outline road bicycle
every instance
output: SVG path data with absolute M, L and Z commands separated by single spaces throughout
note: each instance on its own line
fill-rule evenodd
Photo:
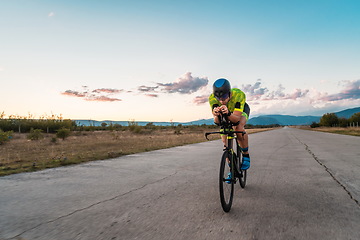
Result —
M 232 127 L 237 125 L 230 122 L 227 118 L 227 116 L 219 116 L 220 124 L 220 131 L 216 132 L 208 132 L 204 134 L 208 141 L 208 135 L 212 134 L 216 134 L 227 135 L 227 146 L 224 146 L 222 158 L 221 159 L 219 177 L 219 184 L 220 198 L 222 207 L 225 212 L 229 212 L 231 208 L 233 199 L 234 191 L 234 186 L 239 179 L 240 188 L 245 188 L 247 175 L 247 171 L 241 169 L 242 163 L 242 154 L 241 148 L 237 140 L 237 133 L 241 133 L 243 137 L 246 132 L 242 131 L 235 131 Z

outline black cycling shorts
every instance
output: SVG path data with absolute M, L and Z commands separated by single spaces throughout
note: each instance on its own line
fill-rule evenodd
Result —
M 244 107 L 244 111 L 247 115 L 249 119 L 250 116 L 250 108 L 248 104 L 246 103 L 245 103 Z

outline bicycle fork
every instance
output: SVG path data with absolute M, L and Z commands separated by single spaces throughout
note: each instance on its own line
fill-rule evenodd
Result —
M 236 164 L 236 158 L 238 157 L 235 153 L 232 148 L 229 148 L 227 147 L 223 150 L 228 152 L 228 161 L 227 163 L 230 169 L 231 175 L 232 176 L 231 179 L 225 179 L 224 177 L 224 181 L 228 181 L 236 183 L 237 179 L 242 177 L 242 171 L 239 171 Z M 239 170 L 240 168 L 242 166 L 239 166 Z

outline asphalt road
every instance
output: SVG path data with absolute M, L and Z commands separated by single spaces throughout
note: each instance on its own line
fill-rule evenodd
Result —
M 107 160 L 31 173 L 19 174 L 0 178 L 0 239 L 30 240 L 35 239 L 53 240 L 102 239 L 263 239 L 360 239 L 360 138 L 286 128 L 250 135 L 251 168 L 248 172 L 248 181 L 245 190 L 236 185 L 233 206 L 230 213 L 224 213 L 220 204 L 218 185 L 218 171 L 222 149 L 221 141 L 214 141 L 133 155 Z

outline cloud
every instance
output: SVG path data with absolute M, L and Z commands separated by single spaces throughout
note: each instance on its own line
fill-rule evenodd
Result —
M 97 89 L 90 91 L 87 86 L 81 86 L 83 87 L 83 91 L 66 90 L 67 91 L 60 93 L 63 95 L 73 97 L 77 97 L 81 98 L 86 101 L 92 101 L 107 102 L 122 101 L 122 100 L 118 98 L 110 97 L 110 95 L 117 94 L 123 92 L 124 90 L 115 89 L 109 88 L 103 88 Z
M 356 80 L 354 81 L 344 81 L 346 85 L 345 88 L 345 89 L 338 93 L 325 96 L 321 98 L 321 100 L 326 101 L 337 101 L 347 99 L 351 99 L 355 100 L 356 99 L 360 99 L 360 80 Z
M 105 96 L 90 96 L 88 97 L 87 97 L 83 100 L 90 101 L 94 101 L 107 102 L 122 101 L 121 99 L 116 98 L 112 98 Z
M 207 77 L 199 78 L 201 77 L 193 77 L 190 72 L 186 72 L 182 77 L 178 78 L 176 82 L 170 83 L 157 83 L 157 84 L 161 89 L 162 92 L 171 93 L 189 94 L 193 93 L 206 86 L 208 86 L 207 85 L 209 81 Z
M 113 94 L 120 93 L 124 90 L 115 89 L 107 88 L 103 88 L 99 89 L 96 89 L 91 92 L 98 93 L 108 93 Z
M 249 84 L 243 85 L 241 90 L 245 92 L 247 95 L 247 99 L 251 100 L 255 100 L 259 99 L 269 91 L 267 88 L 261 87 L 261 81 L 260 79 L 253 85 Z
M 194 100 L 193 99 L 193 103 L 197 104 L 198 105 L 204 104 L 208 102 L 209 96 L 210 95 L 203 95 L 201 96 L 196 96 Z
M 292 93 L 288 94 L 284 93 L 285 87 L 284 89 L 280 84 L 278 90 L 270 92 L 264 96 L 265 97 L 260 99 L 263 100 L 286 100 L 288 99 L 295 100 L 299 98 L 304 98 L 309 92 L 308 88 L 304 90 L 300 89 L 295 89 Z
M 48 15 L 48 17 L 52 17 L 56 15 L 55 14 L 54 12 L 50 12 Z
M 141 85 L 143 86 L 139 86 L 138 89 L 140 92 L 155 92 L 158 87 L 159 86 L 153 87 L 152 87 Z
M 295 100 L 299 98 L 304 98 L 309 92 L 308 88 L 304 90 L 300 89 L 295 89 L 292 93 L 288 94 L 284 92 L 285 88 L 280 84 L 276 90 L 272 91 L 271 91 L 266 87 L 261 87 L 262 83 L 260 79 L 259 80 L 258 79 L 254 85 L 250 84 L 242 85 L 242 86 L 241 90 L 245 92 L 248 101 L 263 100 L 285 100 L 290 99 Z
M 252 110 L 252 114 L 282 114 L 307 115 L 321 115 L 327 112 L 335 111 L 339 111 L 343 109 L 359 106 L 360 102 L 360 80 L 353 81 L 342 81 L 343 88 L 337 89 L 338 92 L 330 94 L 326 92 L 322 92 L 314 88 L 308 89 L 302 89 L 298 88 L 289 93 L 285 89 L 281 84 L 276 90 L 271 91 L 267 88 L 262 86 L 261 82 L 258 81 L 254 84 L 243 85 L 243 90 L 247 96 L 247 100 Z
M 158 94 L 145 94 L 145 96 L 156 98 L 158 97 Z
M 138 93 L 141 93 L 149 97 L 159 97 L 160 92 L 161 93 L 174 93 L 187 94 L 191 94 L 198 91 L 199 90 L 205 88 L 208 84 L 209 81 L 207 77 L 193 77 L 190 71 L 181 76 L 175 82 L 169 83 L 156 83 L 156 86 L 148 86 L 142 85 L 137 88 Z
M 304 98 L 309 92 L 309 90 L 307 89 L 303 90 L 299 89 L 295 89 L 295 91 L 294 92 L 290 94 L 286 94 L 283 98 L 284 99 L 290 99 L 295 100 L 299 98 Z
M 82 98 L 86 96 L 85 94 L 77 91 L 69 90 L 65 90 L 67 91 L 60 93 L 63 95 L 75 97 L 80 97 Z

